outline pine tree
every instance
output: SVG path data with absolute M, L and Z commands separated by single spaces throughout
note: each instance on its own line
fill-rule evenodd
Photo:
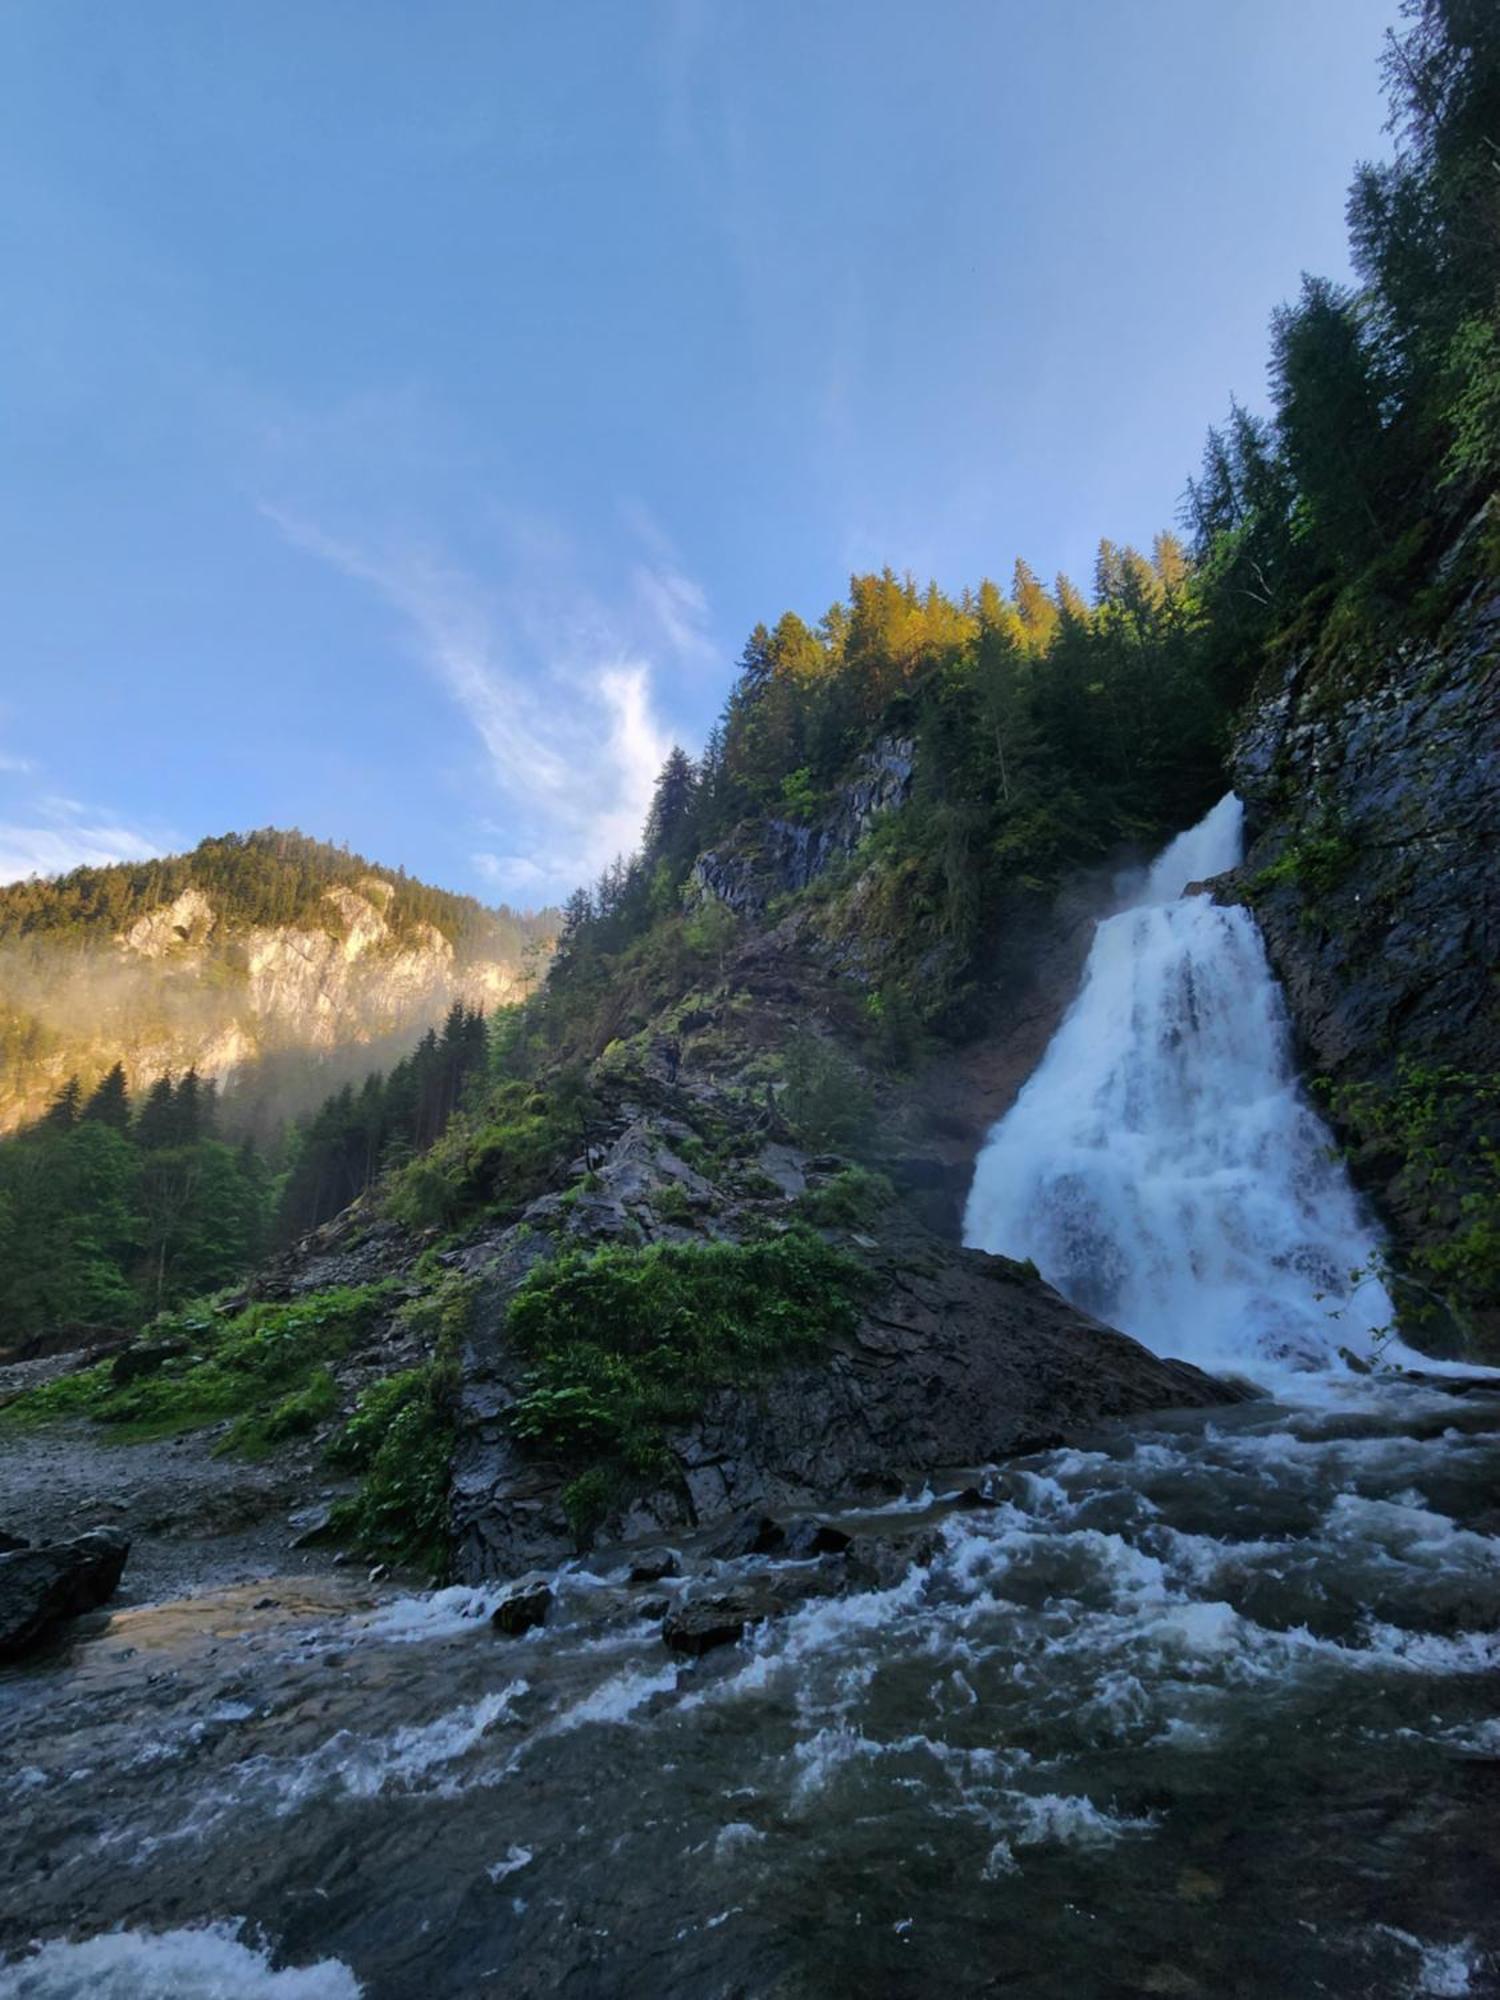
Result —
M 1358 572 L 1391 538 L 1386 505 L 1396 469 L 1389 465 L 1382 416 L 1383 389 L 1376 360 L 1363 336 L 1351 299 L 1329 280 L 1307 276 L 1297 306 L 1280 308 L 1273 316 L 1272 376 L 1278 426 L 1293 474 L 1326 560 Z
M 130 1123 L 130 1105 L 125 1072 L 122 1064 L 117 1062 L 97 1086 L 84 1105 L 81 1115 L 84 1120 L 101 1123 L 121 1132 L 128 1131 Z
M 682 859 L 687 837 L 692 833 L 697 792 L 697 774 L 691 760 L 680 746 L 673 745 L 658 777 L 644 832 L 643 851 L 648 862 L 663 860 L 674 863 Z
M 1058 609 L 1035 574 L 1023 559 L 1018 558 L 1014 566 L 1011 596 L 1018 616 L 1027 636 L 1028 645 L 1035 651 L 1044 651 L 1057 627 Z
M 146 1150 L 157 1150 L 177 1144 L 178 1128 L 174 1099 L 174 1086 L 170 1076 L 163 1076 L 152 1084 L 135 1122 L 134 1135 L 137 1144 Z
M 40 1122 L 43 1129 L 49 1132 L 64 1132 L 72 1130 L 78 1124 L 82 1092 L 79 1078 L 75 1075 L 68 1078 Z
M 191 1145 L 208 1134 L 208 1095 L 195 1068 L 190 1066 L 176 1087 L 173 1103 L 174 1144 Z

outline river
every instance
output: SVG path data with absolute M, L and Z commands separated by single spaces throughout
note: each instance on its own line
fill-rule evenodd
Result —
M 568 1565 L 550 1624 L 516 1641 L 492 1633 L 482 1591 L 383 1599 L 337 1576 L 122 1610 L 64 1655 L 0 1680 L 0 1746 L 9 1808 L 0 1822 L 0 1995 L 347 2000 L 349 1996 L 959 1996 L 1484 1995 L 1499 1991 L 1500 1396 L 1492 1378 L 1422 1364 L 1390 1335 L 1377 1240 L 1293 1074 L 1285 1016 L 1250 917 L 1180 891 L 1238 857 L 1239 819 L 1232 799 L 1164 855 L 1099 929 L 1076 1007 L 976 1168 L 969 1239 L 1034 1260 L 1062 1290 L 1161 1350 L 1252 1378 L 1265 1394 L 1222 1410 L 1139 1422 L 995 1469 L 982 1508 L 914 1494 L 901 1507 L 932 1530 L 931 1559 L 890 1588 L 808 1603 L 699 1661 L 670 1655 L 619 1568 Z

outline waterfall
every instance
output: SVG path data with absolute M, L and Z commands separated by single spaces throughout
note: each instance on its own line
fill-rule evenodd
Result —
M 1339 1366 L 1339 1349 L 1365 1356 L 1394 1313 L 1374 1270 L 1380 1241 L 1364 1216 L 1327 1130 L 1298 1086 L 1285 1007 L 1252 916 L 1183 890 L 1242 858 L 1242 807 L 1232 794 L 1167 847 L 1120 911 L 1098 924 L 1079 994 L 1039 1066 L 980 1154 L 965 1218 L 965 1241 L 993 1252 L 1029 1259 L 1069 1300 L 1158 1350 L 1206 1365 L 1275 1372 Z

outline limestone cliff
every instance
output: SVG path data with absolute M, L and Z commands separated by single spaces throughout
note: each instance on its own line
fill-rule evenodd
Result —
M 551 927 L 543 920 L 497 923 L 454 938 L 436 923 L 397 914 L 398 885 L 374 873 L 323 888 L 291 922 L 248 922 L 212 889 L 192 883 L 101 936 L 97 926 L 59 938 L 44 930 L 0 943 L 0 1132 L 39 1116 L 69 1076 L 89 1087 L 116 1061 L 123 1062 L 132 1092 L 191 1066 L 242 1099 L 247 1112 L 264 1096 L 306 1099 L 380 1061 L 441 1018 L 455 1001 L 486 1010 L 519 998 L 535 981 Z

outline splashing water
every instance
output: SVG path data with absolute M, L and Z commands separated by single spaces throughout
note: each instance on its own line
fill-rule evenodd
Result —
M 1249 1367 L 1259 1375 L 1339 1366 L 1339 1349 L 1364 1357 L 1394 1315 L 1377 1275 L 1379 1240 L 1361 1210 L 1326 1129 L 1298 1087 L 1285 1008 L 1254 921 L 1244 909 L 1222 907 L 1187 886 L 1236 865 L 1242 851 L 1242 807 L 1232 793 L 1163 852 L 1125 908 L 1098 925 L 1080 993 L 1037 1070 L 980 1155 L 966 1215 L 965 1240 L 990 1251 L 1030 1259 L 1073 1302 L 1160 1350 L 1211 1366 Z

